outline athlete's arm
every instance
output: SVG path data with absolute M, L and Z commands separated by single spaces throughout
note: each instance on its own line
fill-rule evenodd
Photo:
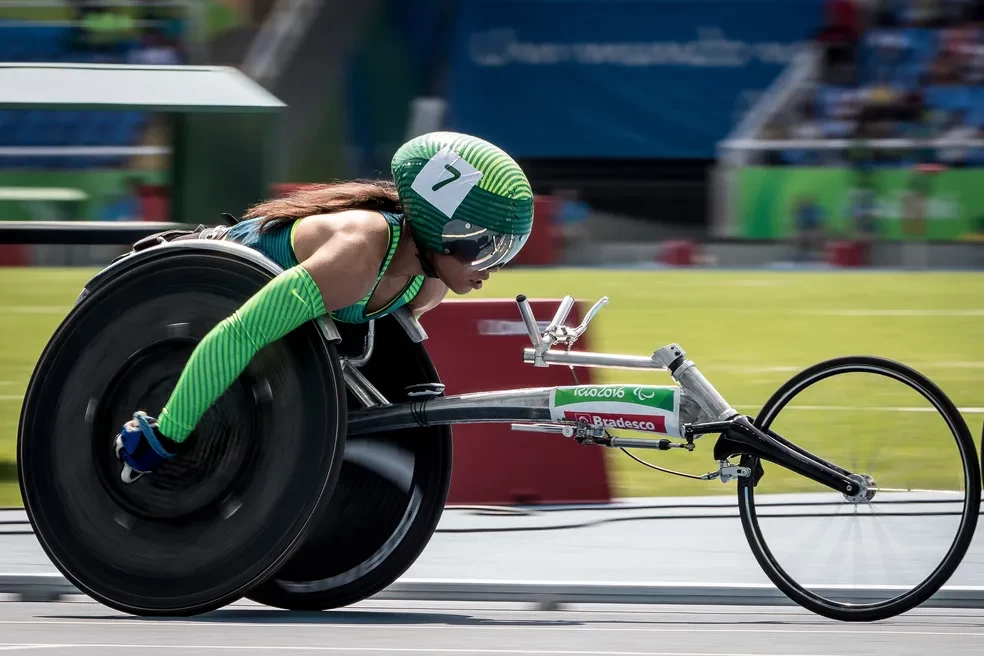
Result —
M 412 313 L 418 317 L 437 306 L 445 297 L 448 291 L 447 286 L 438 279 L 431 278 L 427 278 L 421 288 L 412 300 L 407 304 Z
M 324 230 L 324 243 L 304 249 L 298 249 L 299 264 L 279 274 L 232 314 L 213 328 L 194 349 L 170 397 L 160 413 L 158 425 L 161 434 L 175 442 L 183 442 L 192 432 L 204 414 L 238 377 L 258 351 L 306 322 L 358 301 L 371 290 L 386 246 L 388 232 L 380 232 L 374 223 L 352 217 Z

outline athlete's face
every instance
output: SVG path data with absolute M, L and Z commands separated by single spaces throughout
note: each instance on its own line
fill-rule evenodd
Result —
M 435 271 L 445 285 L 455 294 L 464 295 L 476 289 L 480 289 L 485 281 L 489 279 L 490 271 L 479 271 L 448 255 L 439 254 L 433 256 L 432 261 Z

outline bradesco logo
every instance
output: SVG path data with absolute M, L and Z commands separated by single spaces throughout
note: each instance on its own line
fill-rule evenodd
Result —
M 582 422 L 601 427 L 662 433 L 666 433 L 665 417 L 648 415 L 629 415 L 620 413 L 578 412 L 564 411 L 564 418 Z

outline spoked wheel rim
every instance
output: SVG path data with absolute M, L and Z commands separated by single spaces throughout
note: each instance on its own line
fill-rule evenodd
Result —
M 822 615 L 841 620 L 871 621 L 895 615 L 918 605 L 934 594 L 953 573 L 968 549 L 977 524 L 980 502 L 981 476 L 976 450 L 965 422 L 954 405 L 936 385 L 914 370 L 889 360 L 866 357 L 849 357 L 823 362 L 800 373 L 781 387 L 763 407 L 754 424 L 762 430 L 771 428 L 783 409 L 814 385 L 832 377 L 848 374 L 872 374 L 904 385 L 927 401 L 946 428 L 960 458 L 963 497 L 959 501 L 936 490 L 906 492 L 887 484 L 891 477 L 874 476 L 875 491 L 871 500 L 841 498 L 842 506 L 838 506 L 832 494 L 813 509 L 805 512 L 796 497 L 781 498 L 781 505 L 800 505 L 800 509 L 773 511 L 762 500 L 756 505 L 756 489 L 748 478 L 739 479 L 738 492 L 739 510 L 746 536 L 759 564 L 777 587 L 800 604 Z M 846 550 L 864 534 L 878 533 L 910 512 L 881 514 L 874 509 L 875 504 L 898 503 L 904 509 L 915 503 L 915 514 L 925 513 L 926 503 L 938 503 L 938 516 L 957 515 L 955 508 L 959 503 L 959 518 L 954 535 L 938 563 L 915 585 L 895 585 L 875 584 L 848 592 L 845 586 L 813 581 L 800 581 L 798 576 L 792 575 L 768 545 L 762 522 L 772 523 L 771 515 L 783 522 L 786 513 L 813 518 L 799 524 L 806 550 L 821 553 L 821 547 L 810 542 L 816 534 L 807 533 L 805 527 L 828 517 L 833 520 L 850 519 L 842 513 L 843 507 L 870 510 L 871 521 L 861 518 L 857 533 L 838 533 Z M 760 464 L 767 468 L 762 483 L 766 482 L 770 473 L 785 471 L 777 465 L 744 455 L 740 463 L 753 469 Z M 797 434 L 787 434 L 778 428 L 780 434 L 822 457 L 823 453 L 797 441 Z M 831 459 L 833 463 L 851 469 L 851 463 Z M 777 545 L 783 546 L 782 538 L 777 538 Z M 925 521 L 941 521 L 936 516 Z M 787 532 L 794 530 L 790 523 Z

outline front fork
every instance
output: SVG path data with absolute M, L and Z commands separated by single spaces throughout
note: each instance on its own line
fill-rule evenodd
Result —
M 696 436 L 712 433 L 721 434 L 712 451 L 715 460 L 723 463 L 733 456 L 746 455 L 773 462 L 812 480 L 849 496 L 857 495 L 859 480 L 850 472 L 802 449 L 775 432 L 757 428 L 749 417 L 738 414 L 724 399 L 701 373 L 679 345 L 672 344 L 654 352 L 653 359 L 666 366 L 674 380 L 691 393 L 708 416 L 718 418 L 714 421 L 683 425 L 683 436 L 690 444 Z M 756 485 L 764 473 L 760 464 L 756 462 L 755 470 L 750 473 Z
M 684 435 L 689 439 L 701 434 L 721 433 L 713 449 L 713 457 L 720 462 L 734 456 L 747 455 L 772 462 L 848 496 L 854 496 L 858 493 L 859 481 L 849 471 L 808 452 L 770 430 L 764 431 L 754 426 L 750 418 L 746 416 L 737 416 L 727 421 L 689 424 L 684 427 Z M 752 474 L 753 483 L 757 484 L 763 474 L 762 466 L 758 462 Z
M 679 345 L 671 344 L 655 352 L 652 357 L 669 369 L 672 378 L 691 393 L 709 417 L 717 417 L 716 421 L 684 425 L 683 436 L 689 442 L 701 434 L 721 433 L 714 447 L 713 457 L 720 462 L 725 462 L 732 456 L 747 455 L 773 462 L 812 480 L 849 496 L 857 494 L 859 482 L 850 472 L 802 449 L 775 432 L 757 428 L 749 417 L 738 414 L 724 399 L 701 373 Z M 755 471 L 750 473 L 756 485 L 763 474 L 762 466 L 756 462 Z

